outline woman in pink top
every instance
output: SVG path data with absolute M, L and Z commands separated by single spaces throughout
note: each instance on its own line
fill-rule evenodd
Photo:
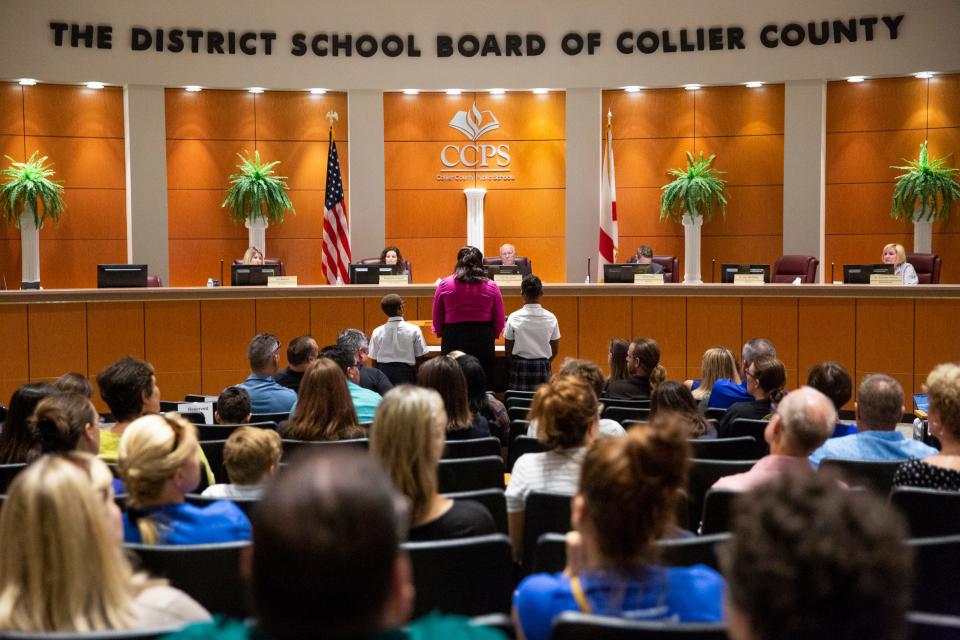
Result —
M 441 338 L 441 353 L 445 354 L 457 350 L 475 356 L 483 365 L 487 378 L 488 387 L 492 385 L 495 359 L 495 341 L 504 328 L 505 318 L 502 295 L 498 286 L 488 278 L 483 266 L 483 257 L 480 249 L 467 245 L 458 251 L 456 273 L 441 280 L 435 291 L 432 318 L 434 333 Z

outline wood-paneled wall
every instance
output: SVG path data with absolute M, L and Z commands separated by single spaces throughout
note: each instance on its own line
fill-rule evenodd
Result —
M 497 255 L 501 244 L 513 242 L 518 254 L 531 258 L 536 273 L 546 282 L 565 282 L 565 94 L 556 92 L 545 95 L 518 92 L 501 95 L 468 92 L 458 96 L 434 93 L 411 95 L 387 92 L 384 96 L 386 202 L 385 209 L 386 244 L 400 246 L 404 257 L 412 261 L 415 282 L 431 282 L 452 272 L 458 249 L 466 243 L 466 199 L 462 189 L 469 187 L 486 187 L 484 255 Z M 510 145 L 510 169 L 515 181 L 490 180 L 491 174 L 470 170 L 456 172 L 465 180 L 438 180 L 442 168 L 439 155 L 446 144 L 467 145 L 472 142 L 448 124 L 458 111 L 468 111 L 475 105 L 480 112 L 490 110 L 501 126 L 480 136 L 478 144 Z
M 306 92 L 273 92 L 253 95 L 245 91 L 207 91 L 192 93 L 179 89 L 166 90 L 167 179 L 168 185 L 170 286 L 194 286 L 204 284 L 209 277 L 219 278 L 221 259 L 228 282 L 231 261 L 242 256 L 247 247 L 247 229 L 230 221 L 227 210 L 220 207 L 228 185 L 228 176 L 237 171 L 238 153 L 260 151 L 262 161 L 280 160 L 276 173 L 288 177 L 289 194 L 297 213 L 287 215 L 283 224 L 269 227 L 266 234 L 267 257 L 283 260 L 288 275 L 297 275 L 301 284 L 326 284 L 321 265 L 324 194 L 328 148 L 327 111 L 334 110 L 340 115 L 335 131 L 349 216 L 348 179 L 349 175 L 347 94 L 312 95 Z
M 828 84 L 827 97 L 826 172 L 826 275 L 829 280 L 830 262 L 836 263 L 836 279 L 842 278 L 842 264 L 879 262 L 883 245 L 892 242 L 903 244 L 909 254 L 913 246 L 913 224 L 893 220 L 890 215 L 894 179 L 901 171 L 891 167 L 905 165 L 904 159 L 916 159 L 922 141 L 929 140 L 929 153 L 935 157 L 948 156 L 947 165 L 958 167 L 960 155 L 960 74 L 933 77 L 926 80 L 911 77 L 867 80 L 861 83 L 833 82 Z M 942 283 L 960 283 L 960 207 L 955 203 L 949 223 L 934 223 L 932 250 L 943 258 Z
M 711 282 L 711 260 L 716 259 L 718 279 L 721 262 L 774 263 L 782 252 L 784 85 L 765 85 L 755 90 L 738 86 L 704 88 L 693 92 L 682 89 L 658 89 L 627 93 L 618 89 L 603 92 L 603 115 L 612 111 L 621 261 L 625 261 L 642 243 L 650 244 L 657 255 L 678 255 L 683 272 L 684 256 L 683 225 L 659 220 L 660 187 L 670 181 L 667 170 L 686 166 L 685 152 L 717 154 L 713 166 L 725 173 L 721 177 L 727 181 L 728 209 L 726 219 L 719 215 L 702 227 L 701 267 L 704 281 Z
M 92 89 L 69 85 L 47 85 L 23 86 L 13 83 L 0 83 L 0 165 L 7 167 L 6 155 L 23 162 L 35 151 L 46 156 L 56 174 L 54 179 L 65 183 L 64 199 L 66 208 L 59 224 L 47 223 L 40 234 L 41 283 L 46 288 L 96 287 L 96 264 L 101 263 L 126 262 L 125 172 L 123 92 L 118 88 Z M 21 244 L 19 231 L 15 226 L 0 223 L 0 276 L 9 288 L 19 288 L 21 273 Z

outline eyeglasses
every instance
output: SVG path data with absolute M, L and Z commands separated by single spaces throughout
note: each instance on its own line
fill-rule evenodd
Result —
M 755 372 L 751 372 L 749 369 L 746 371 L 746 375 L 749 377 L 754 379 L 755 380 L 757 379 L 757 375 Z

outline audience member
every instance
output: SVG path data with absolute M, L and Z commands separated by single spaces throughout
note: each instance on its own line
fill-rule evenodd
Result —
M 466 500 L 454 500 L 438 494 L 437 468 L 445 445 L 446 417 L 442 398 L 435 390 L 403 384 L 389 392 L 378 407 L 371 433 L 371 452 L 384 466 L 398 491 L 409 499 L 411 510 L 409 539 L 415 542 L 467 537 L 496 533 L 494 521 L 487 509 L 477 502 Z
M 606 381 L 599 366 L 587 360 L 566 358 L 563 362 L 555 377 L 570 376 L 576 376 L 588 383 L 597 397 L 601 397 Z M 611 419 L 600 417 L 597 438 L 625 435 L 625 431 L 619 422 Z M 538 423 L 536 419 L 529 420 L 527 436 L 538 437 Z
M 288 413 L 296 400 L 297 394 L 292 390 L 277 383 L 273 378 L 279 368 L 281 343 L 274 335 L 266 333 L 259 333 L 249 343 L 247 355 L 251 373 L 245 381 L 237 385 L 246 390 L 251 399 L 252 413 L 257 414 L 267 414 Z
M 726 437 L 730 436 L 734 421 L 741 418 L 759 420 L 766 419 L 775 409 L 776 404 L 785 396 L 786 372 L 783 362 L 771 356 L 762 356 L 753 360 L 746 370 L 747 388 L 754 400 L 735 403 L 729 407 L 717 427 L 718 437 Z
M 279 434 L 271 429 L 251 427 L 240 427 L 231 433 L 224 446 L 223 457 L 224 463 L 230 483 L 212 485 L 202 492 L 202 496 L 229 499 L 259 499 L 264 489 L 266 481 L 276 473 L 283 451 L 282 442 Z
M 764 438 L 770 449 L 770 454 L 762 458 L 747 472 L 721 477 L 712 488 L 739 491 L 745 491 L 783 475 L 800 476 L 813 474 L 809 458 L 810 454 L 824 443 L 832 433 L 836 422 L 836 411 L 828 397 L 811 387 L 805 386 L 787 395 L 778 406 L 764 432 Z
M 307 335 L 294 338 L 287 347 L 287 358 L 288 366 L 274 374 L 273 379 L 282 386 L 297 392 L 305 370 L 318 356 L 319 348 L 317 343 L 312 336 Z
M 651 397 L 649 419 L 652 420 L 661 413 L 672 413 L 677 415 L 680 420 L 687 428 L 686 434 L 688 438 L 694 439 L 701 438 L 715 438 L 717 434 L 716 430 L 704 417 L 700 412 L 697 404 L 691 392 L 684 384 L 673 381 L 666 381 L 657 386 Z
M 646 244 L 643 244 L 638 247 L 633 261 L 640 264 L 650 264 L 650 273 L 657 274 L 663 274 L 665 271 L 662 265 L 653 262 L 654 253 L 652 247 Z
M 200 481 L 196 427 L 175 413 L 143 416 L 134 421 L 124 432 L 119 447 L 119 469 L 129 494 L 128 507 L 123 520 L 125 542 L 153 544 L 194 544 L 248 540 L 250 536 L 250 521 L 233 502 L 219 501 L 203 508 L 185 502 L 185 495 L 196 490 Z
M 919 441 L 907 439 L 895 429 L 904 414 L 904 395 L 902 386 L 895 379 L 883 374 L 875 374 L 865 377 L 858 389 L 855 409 L 858 433 L 828 440 L 809 457 L 814 467 L 818 467 L 822 460 L 828 458 L 875 461 L 905 460 L 911 457 L 924 458 L 937 454 L 935 449 Z
M 222 618 L 211 624 L 195 625 L 174 636 L 170 640 L 256 640 L 300 640 L 305 638 L 400 639 L 449 638 L 453 640 L 495 640 L 501 636 L 493 630 L 469 626 L 465 620 L 436 613 L 407 624 L 415 600 L 410 559 L 398 546 L 405 536 L 405 525 L 390 480 L 370 456 L 349 450 L 302 455 L 267 488 L 254 524 L 254 540 L 248 585 L 257 625 Z
M 366 367 L 365 363 L 369 353 L 369 342 L 365 334 L 357 329 L 346 329 L 338 335 L 336 345 L 346 351 L 354 360 L 359 372 L 359 379 L 357 383 L 362 387 L 375 392 L 382 396 L 394 386 L 384 372 L 376 368 Z
M 827 361 L 815 365 L 808 371 L 807 385 L 818 390 L 831 399 L 838 414 L 842 408 L 852 398 L 852 380 L 848 372 L 839 363 Z M 857 432 L 856 425 L 840 422 L 839 418 L 831 437 L 839 437 L 853 434 Z
M 689 380 L 684 383 L 692 390 L 693 397 L 699 404 L 700 409 L 705 411 L 708 406 L 712 390 L 718 380 L 725 379 L 737 386 L 741 385 L 741 380 L 734 355 L 730 350 L 724 347 L 716 347 L 705 350 L 702 359 L 701 376 L 699 381 Z
M 237 386 L 226 387 L 219 395 L 214 417 L 216 424 L 244 424 L 250 422 L 252 411 L 252 403 L 249 395 L 243 387 Z
M 358 423 L 357 413 L 348 387 L 349 382 L 338 364 L 326 356 L 316 359 L 309 367 L 302 382 L 298 401 L 291 419 L 279 428 L 284 437 L 297 440 L 320 441 L 327 441 L 359 438 L 365 435 Z
M 482 366 L 477 358 L 458 351 L 447 354 L 455 359 L 464 375 L 467 384 L 468 404 L 472 416 L 481 415 L 487 420 L 491 435 L 500 438 L 505 447 L 508 443 L 510 428 L 510 419 L 505 405 L 497 399 L 493 393 L 487 390 L 486 376 Z
M 910 599 L 911 569 L 909 550 L 903 543 L 905 528 L 900 518 L 884 502 L 863 492 L 844 491 L 832 480 L 815 475 L 805 478 L 782 478 L 759 487 L 736 503 L 732 539 L 719 549 L 720 563 L 727 582 L 726 607 L 727 632 L 731 640 L 897 640 L 904 637 L 905 617 Z
M 722 620 L 723 577 L 707 566 L 663 567 L 657 563 L 656 541 L 665 536 L 673 524 L 677 493 L 685 487 L 689 460 L 686 425 L 670 418 L 656 420 L 652 428 L 633 430 L 624 437 L 597 441 L 585 454 L 577 494 L 572 503 L 572 531 L 567 534 L 567 567 L 562 574 L 536 574 L 523 580 L 513 597 L 519 630 L 527 640 L 550 640 L 553 619 L 564 611 L 578 611 L 606 616 L 686 622 Z
M 652 392 L 666 377 L 666 371 L 660 363 L 660 349 L 656 340 L 649 338 L 635 338 L 629 345 L 625 361 L 629 377 L 622 380 L 609 380 L 604 397 L 615 399 L 640 400 L 649 399 Z
M 548 381 L 552 374 L 551 363 L 558 353 L 560 335 L 559 326 L 555 315 L 541 306 L 543 287 L 540 278 L 530 274 L 522 280 L 521 288 L 524 304 L 522 308 L 510 314 L 506 321 L 504 332 L 506 358 L 510 369 L 509 390 L 533 390 L 540 384 Z
M 624 380 L 628 378 L 629 374 L 627 370 L 627 354 L 629 349 L 630 341 L 618 338 L 610 339 L 608 357 L 608 364 L 610 372 L 609 380 Z
M 715 381 L 712 387 L 708 404 L 709 408 L 718 408 L 725 409 L 737 402 L 753 401 L 754 397 L 747 387 L 747 373 L 752 363 L 761 356 L 768 356 L 776 359 L 777 352 L 774 346 L 769 340 L 762 338 L 755 338 L 746 342 L 742 349 L 739 374 L 739 378 L 722 378 Z
M 332 360 L 340 369 L 346 377 L 347 388 L 358 420 L 361 425 L 368 425 L 372 423 L 376 408 L 381 400 L 381 395 L 359 385 L 360 372 L 358 366 L 347 350 L 335 345 L 331 345 L 321 349 L 320 357 Z M 291 413 L 296 413 L 296 402 Z
M 44 456 L 14 478 L 0 516 L 0 630 L 44 634 L 56 632 L 80 633 L 118 629 L 170 627 L 209 618 L 207 611 L 187 595 L 167 585 L 166 580 L 151 580 L 144 574 L 134 572 L 121 547 L 122 534 L 121 515 L 111 488 L 111 473 L 103 463 L 87 453 L 75 452 Z
M 381 309 L 388 319 L 386 323 L 375 328 L 372 334 L 369 349 L 369 355 L 374 367 L 383 372 L 393 385 L 416 382 L 416 366 L 423 361 L 428 351 L 427 346 L 420 327 L 404 320 L 405 301 L 398 294 L 388 294 L 381 299 Z
M 437 391 L 443 400 L 447 418 L 446 435 L 447 440 L 458 440 L 491 437 L 488 421 L 481 415 L 471 413 L 469 405 L 466 379 L 463 372 L 454 358 L 448 355 L 444 355 L 433 358 L 422 365 L 417 374 L 417 384 Z
M 929 399 L 928 416 L 930 433 L 939 439 L 941 446 L 940 451 L 922 459 L 912 459 L 899 467 L 894 478 L 894 485 L 903 485 L 953 491 L 960 491 L 960 366 L 952 363 L 938 365 L 927 377 L 925 388 Z
M 100 442 L 99 415 L 89 399 L 78 393 L 58 393 L 43 399 L 37 406 L 33 415 L 29 421 L 29 425 L 38 443 L 41 454 L 56 453 L 78 450 L 95 455 L 99 454 Z
M 599 403 L 595 393 L 587 381 L 577 376 L 557 376 L 538 388 L 533 399 L 530 412 L 531 419 L 538 422 L 538 438 L 547 450 L 542 453 L 525 454 L 516 461 L 505 493 L 509 520 L 509 529 L 515 556 L 521 558 L 526 497 L 531 491 L 545 491 L 572 495 L 576 492 L 578 476 L 587 448 L 596 437 L 599 427 Z
M 531 267 L 529 261 L 526 261 L 522 263 L 517 263 L 517 256 L 515 246 L 509 243 L 504 243 L 499 249 L 499 254 L 502 266 L 520 266 L 521 276 L 524 277 L 531 275 Z
M 58 392 L 54 385 L 47 383 L 28 383 L 18 388 L 12 395 L 3 428 L 0 432 L 0 464 L 20 464 L 30 462 L 39 455 L 39 444 L 28 423 L 38 403 L 43 399 Z
M 65 393 L 78 393 L 90 399 L 93 399 L 93 388 L 88 378 L 82 374 L 75 372 L 69 372 L 60 376 L 55 384 L 59 391 Z

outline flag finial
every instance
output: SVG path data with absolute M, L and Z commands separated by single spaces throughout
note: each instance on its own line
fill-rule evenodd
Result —
M 608 121 L 608 126 L 612 125 L 612 110 L 608 109 L 608 115 L 607 113 Z
M 339 116 L 336 111 L 327 111 L 326 118 L 330 126 L 333 127 L 334 122 L 338 122 Z

